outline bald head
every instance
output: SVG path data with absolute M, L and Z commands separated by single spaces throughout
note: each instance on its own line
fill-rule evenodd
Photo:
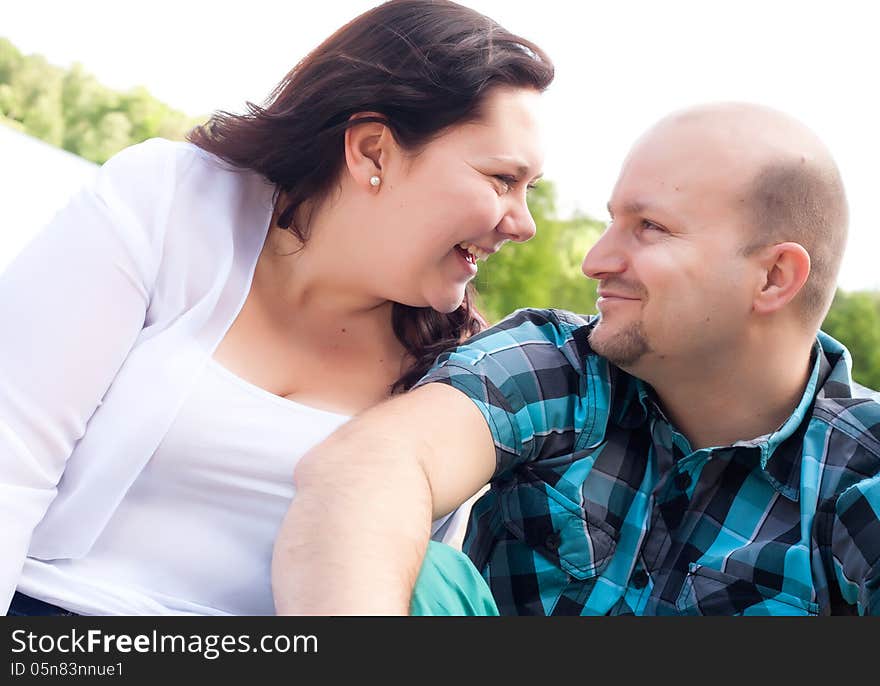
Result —
M 688 139 L 690 149 L 698 148 L 707 156 L 702 161 L 708 174 L 730 174 L 731 207 L 742 213 L 746 228 L 744 252 L 749 253 L 767 245 L 790 241 L 802 245 L 810 256 L 810 275 L 795 302 L 807 319 L 818 326 L 831 303 L 845 246 L 848 222 L 848 207 L 840 173 L 829 151 L 815 133 L 789 115 L 767 107 L 745 103 L 717 103 L 682 110 L 667 117 L 645 134 L 643 142 L 659 136 Z

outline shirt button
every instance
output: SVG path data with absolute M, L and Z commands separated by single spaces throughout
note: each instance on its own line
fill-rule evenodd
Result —
M 559 534 L 554 532 L 548 535 L 545 540 L 545 545 L 547 549 L 551 551 L 555 551 L 559 548 L 561 541 Z
M 674 482 L 677 488 L 683 491 L 687 489 L 691 485 L 692 481 L 692 478 L 689 472 L 684 471 L 677 474 L 674 478 Z
M 635 571 L 631 578 L 631 583 L 633 587 L 637 589 L 641 589 L 645 587 L 648 583 L 649 578 L 645 571 L 640 569 L 640 570 Z

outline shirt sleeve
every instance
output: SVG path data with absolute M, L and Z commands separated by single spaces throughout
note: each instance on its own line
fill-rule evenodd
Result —
M 575 414 L 580 398 L 581 374 L 563 350 L 570 342 L 569 332 L 549 310 L 519 310 L 497 325 L 476 336 L 463 345 L 440 356 L 434 366 L 416 385 L 444 383 L 461 391 L 478 407 L 490 428 L 496 451 L 496 478 L 521 464 L 553 454 L 560 444 L 559 437 L 569 436 L 574 432 Z
M 174 184 L 174 165 L 168 142 L 155 140 L 126 149 L 101 167 L 94 183 L 76 195 L 0 274 L 0 523 L 0 608 L 6 608 L 16 587 L 33 530 L 53 500 L 67 460 L 144 325 L 146 313 L 161 254 L 161 229 L 168 205 Z
M 844 601 L 858 607 L 858 614 L 880 616 L 880 474 L 849 487 L 838 497 L 832 531 L 832 546 L 834 570 Z

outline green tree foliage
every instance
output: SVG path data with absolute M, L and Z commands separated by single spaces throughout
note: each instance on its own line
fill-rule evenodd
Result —
M 60 91 L 62 76 L 62 71 L 48 64 L 41 56 L 23 57 L 11 45 L 0 45 L 0 52 L 3 56 L 0 60 L 0 74 L 6 74 L 5 79 L 0 85 L 3 89 L 2 104 L 4 116 L 19 122 L 27 132 L 54 145 L 60 145 L 62 141 L 63 123 L 60 116 L 61 106 Z
M 10 41 L 0 38 L 0 83 L 6 84 L 10 82 L 12 77 L 18 70 L 21 62 L 23 58 L 21 54 Z
M 498 253 L 480 265 L 475 284 L 479 295 L 478 306 L 489 322 L 494 323 L 516 309 L 524 307 L 554 307 L 582 313 L 595 313 L 596 284 L 581 273 L 581 265 L 584 255 L 605 227 L 602 223 L 581 215 L 568 219 L 559 219 L 555 207 L 555 192 L 551 182 L 543 181 L 530 193 L 529 206 L 537 226 L 536 236 L 529 242 L 522 244 L 508 244 Z
M 853 359 L 853 375 L 856 381 L 872 389 L 880 390 L 880 292 L 857 292 L 847 293 L 838 289 L 830 310 L 821 328 L 842 343 L 849 349 Z
M 106 88 L 76 63 L 67 71 L 51 65 L 40 55 L 25 56 L 8 40 L 0 37 L 0 122 L 9 125 L 99 164 L 123 148 L 153 137 L 182 140 L 189 129 L 204 118 L 193 118 L 158 101 L 142 87 L 123 93 Z

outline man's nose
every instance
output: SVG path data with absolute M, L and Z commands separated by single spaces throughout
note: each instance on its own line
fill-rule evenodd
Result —
M 626 270 L 626 261 L 624 253 L 619 245 L 616 233 L 612 224 L 606 230 L 585 256 L 582 265 L 582 272 L 589 278 L 600 280 L 611 274 L 618 274 Z

